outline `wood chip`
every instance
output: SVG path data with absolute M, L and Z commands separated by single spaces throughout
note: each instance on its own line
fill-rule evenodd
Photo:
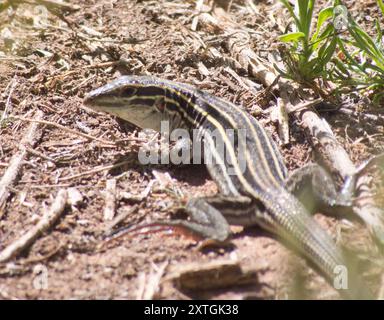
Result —
M 182 267 L 178 267 L 171 271 L 170 279 L 172 279 L 177 287 L 184 290 L 209 290 L 242 285 L 253 284 L 257 283 L 257 273 L 252 270 L 244 271 L 239 262 L 227 260 L 225 261 L 215 261 L 203 264 L 202 263 L 190 264 Z

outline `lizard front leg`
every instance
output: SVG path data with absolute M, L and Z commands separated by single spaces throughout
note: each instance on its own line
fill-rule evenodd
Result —
M 229 238 L 230 234 L 230 229 L 229 224 L 244 225 L 254 225 L 254 216 L 255 205 L 250 198 L 242 196 L 229 196 L 220 195 L 212 197 L 193 198 L 187 202 L 185 209 L 191 220 L 184 220 L 180 219 L 174 220 L 162 220 L 131 227 L 120 229 L 113 233 L 115 238 L 131 233 L 137 233 L 141 230 L 149 228 L 149 232 L 159 226 L 180 228 L 189 231 L 198 236 L 204 239 L 208 239 L 222 242 Z
M 309 212 L 315 212 L 317 209 L 325 207 L 327 211 L 332 210 L 337 207 L 339 209 L 351 209 L 352 205 L 352 197 L 354 193 L 348 189 L 348 192 L 338 192 L 332 178 L 327 171 L 317 164 L 309 164 L 292 172 L 285 182 L 286 187 L 288 191 L 296 196 Z M 348 184 L 349 187 L 352 184 Z

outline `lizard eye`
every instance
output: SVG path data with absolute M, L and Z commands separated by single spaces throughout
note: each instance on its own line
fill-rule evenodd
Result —
M 124 88 L 122 92 L 122 96 L 128 97 L 133 96 L 136 94 L 137 90 L 136 88 L 129 87 L 125 87 L 127 88 Z

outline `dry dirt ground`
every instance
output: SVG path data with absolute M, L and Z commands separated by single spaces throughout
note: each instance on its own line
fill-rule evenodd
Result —
M 185 214 L 176 208 L 190 196 L 215 194 L 216 188 L 203 166 L 161 167 L 141 166 L 137 160 L 138 133 L 134 128 L 107 115 L 96 113 L 82 105 L 82 99 L 87 92 L 123 74 L 153 74 L 164 78 L 191 83 L 243 106 L 258 118 L 278 142 L 276 126 L 270 121 L 269 108 L 274 105 L 275 97 L 257 98 L 239 85 L 227 70 L 224 62 L 209 55 L 206 47 L 214 47 L 226 58 L 228 53 L 223 45 L 224 36 L 198 26 L 193 32 L 191 26 L 195 13 L 195 1 L 86 0 L 70 2 L 81 9 L 67 12 L 33 3 L 10 1 L 14 5 L 0 11 L 0 115 L 4 115 L 0 124 L 0 178 L 4 174 L 13 156 L 19 152 L 21 142 L 38 110 L 42 111 L 44 120 L 64 127 L 38 124 L 36 144 L 29 147 L 17 181 L 10 190 L 11 194 L 0 211 L 0 251 L 31 229 L 49 208 L 60 189 L 74 187 L 81 196 L 77 203 L 66 208 L 59 220 L 31 245 L 9 261 L 0 265 L 0 299 L 131 299 L 149 297 L 165 299 L 212 298 L 238 299 L 255 298 L 272 299 L 303 298 L 338 299 L 337 292 L 300 257 L 258 228 L 243 230 L 234 227 L 234 237 L 227 247 L 201 249 L 194 239 L 163 231 L 120 238 L 103 246 L 103 236 L 111 222 L 104 219 L 107 180 L 116 179 L 116 216 L 126 215 L 120 226 L 158 219 L 181 217 Z M 342 244 L 359 253 L 361 272 L 375 293 L 382 289 L 382 257 L 363 224 L 355 219 L 351 221 L 317 214 L 316 219 Z M 274 48 L 276 37 L 284 28 L 276 17 L 283 12 L 277 1 L 255 1 L 255 12 L 250 11 L 249 1 L 233 1 L 230 11 L 231 18 L 249 30 L 254 50 L 263 57 Z M 373 155 L 383 151 L 383 124 L 372 123 L 330 112 L 326 117 L 337 136 L 356 164 Z M 219 288 L 206 288 L 199 275 L 191 280 L 193 289 L 182 287 L 179 274 L 180 268 L 208 269 L 216 261 L 236 261 L 253 277 Z M 290 122 L 292 133 L 290 143 L 281 149 L 290 171 L 315 159 L 313 147 L 293 116 Z M 369 0 L 361 7 L 350 0 L 350 10 L 368 27 L 372 26 L 372 15 L 376 14 L 375 1 Z M 365 100 L 357 96 L 351 108 L 364 107 Z M 265 112 L 255 112 L 255 100 L 263 100 L 262 107 Z M 210 277 L 217 278 L 216 285 L 221 282 L 220 271 L 214 270 Z M 86 134 L 100 139 L 90 139 L 76 133 Z

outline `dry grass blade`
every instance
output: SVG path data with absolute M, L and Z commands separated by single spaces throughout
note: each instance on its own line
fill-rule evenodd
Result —
M 116 164 L 103 166 L 84 172 L 70 176 L 61 178 L 59 179 L 62 183 L 62 181 L 67 181 L 78 178 L 93 174 L 103 171 L 114 169 L 130 163 L 133 161 L 128 160 L 130 161 L 124 161 Z
M 72 134 L 86 138 L 88 140 L 92 140 L 100 142 L 106 145 L 110 145 L 114 146 L 114 142 L 104 140 L 81 132 L 77 131 L 56 123 L 48 121 L 36 119 L 30 119 L 22 117 L 14 116 L 12 116 L 13 119 L 17 119 L 17 120 L 29 122 L 33 122 L 49 126 L 55 127 Z

